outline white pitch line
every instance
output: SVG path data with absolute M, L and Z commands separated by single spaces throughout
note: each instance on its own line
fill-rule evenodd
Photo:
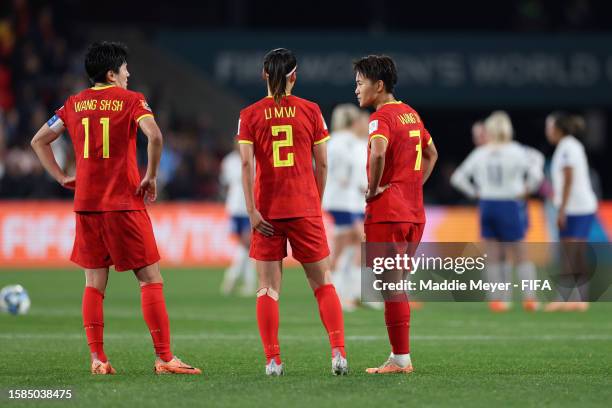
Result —
M 584 334 L 582 335 L 544 335 L 522 336 L 484 335 L 412 335 L 410 340 L 445 341 L 569 341 L 612 341 L 612 335 L 602 334 Z M 180 340 L 225 340 L 229 341 L 258 340 L 259 336 L 252 333 L 231 334 L 213 333 L 199 333 L 195 334 L 173 334 L 171 339 Z M 66 334 L 54 333 L 0 333 L 0 339 L 8 340 L 47 339 L 62 339 L 66 340 L 85 339 L 84 333 L 70 333 Z M 114 340 L 129 340 L 136 339 L 149 340 L 149 336 L 145 333 L 141 334 L 116 334 L 110 333 L 105 335 L 105 339 Z M 319 341 L 326 341 L 325 336 L 308 336 L 280 335 L 281 339 L 288 341 L 306 342 Z M 345 340 L 359 342 L 386 341 L 387 336 L 365 335 L 348 335 Z
M 232 316 L 228 317 L 215 314 L 208 314 L 204 313 L 200 314 L 192 312 L 188 313 L 176 311 L 170 313 L 170 320 L 179 320 L 209 322 L 240 323 L 254 323 L 255 319 L 251 316 Z M 575 330 L 586 328 L 590 324 L 576 321 L 521 321 L 512 323 L 516 327 L 536 327 L 540 328 L 547 325 L 558 329 Z M 62 317 L 82 318 L 81 310 L 77 308 L 62 308 L 49 310 L 39 309 L 30 311 L 29 316 Z M 440 325 L 451 327 L 470 327 L 479 328 L 490 327 L 494 328 L 500 326 L 500 322 L 496 321 L 474 319 L 472 320 L 449 320 L 444 322 L 440 322 Z M 110 309 L 105 311 L 105 317 L 110 320 L 114 318 L 142 318 L 140 310 L 131 311 Z M 289 316 L 282 318 L 283 323 L 308 323 L 313 321 L 313 319 Z M 612 328 L 612 323 L 599 322 L 598 328 Z

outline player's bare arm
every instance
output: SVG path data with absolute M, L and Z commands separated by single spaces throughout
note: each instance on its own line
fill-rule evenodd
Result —
M 252 144 L 239 144 L 242 170 L 242 182 L 246 205 L 251 227 L 255 229 L 264 235 L 269 236 L 273 235 L 273 226 L 263 218 L 261 214 L 255 206 L 254 191 L 253 185 L 254 183 L 254 149 Z
M 567 203 L 568 203 L 573 181 L 573 168 L 568 166 L 563 168 L 563 175 L 562 198 L 561 205 L 560 205 L 557 218 L 557 224 L 560 229 L 562 229 L 565 227 L 567 219 L 566 213 Z
M 161 131 L 152 116 L 143 117 L 139 122 L 139 126 L 149 141 L 147 149 L 148 155 L 147 171 L 138 188 L 135 194 L 142 195 L 146 195 L 146 199 L 152 202 L 156 200 L 157 196 L 157 187 L 156 183 L 158 171 L 163 145 L 163 139 Z
M 74 189 L 75 187 L 75 177 L 66 175 L 57 162 L 54 155 L 50 144 L 60 136 L 61 132 L 56 133 L 45 123 L 37 132 L 31 141 L 31 145 L 46 171 L 59 183 L 65 188 Z
M 435 166 L 438 156 L 438 152 L 432 140 L 426 147 L 423 151 L 423 178 L 422 182 L 424 185 L 429 178 Z
M 327 176 L 328 167 L 327 156 L 327 150 L 326 143 L 320 143 L 313 146 L 313 154 L 315 165 L 315 176 L 317 187 L 321 201 L 323 198 Z
M 371 199 L 384 192 L 390 185 L 380 186 L 380 182 L 384 170 L 385 162 L 385 157 L 387 146 L 387 141 L 383 138 L 378 137 L 372 139 L 370 142 L 370 146 L 369 169 L 370 173 L 368 189 L 366 193 L 366 201 Z

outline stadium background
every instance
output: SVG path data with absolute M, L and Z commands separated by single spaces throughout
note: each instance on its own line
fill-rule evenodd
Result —
M 351 59 L 372 52 L 385 52 L 397 58 L 400 79 L 396 96 L 417 108 L 439 146 L 441 160 L 425 190 L 429 219 L 425 240 L 474 241 L 479 235 L 473 206 L 449 186 L 449 175 L 472 148 L 470 131 L 472 123 L 496 109 L 508 109 L 515 127 L 517 140 L 540 149 L 549 159 L 552 152 L 543 135 L 544 117 L 553 110 L 564 109 L 584 115 L 589 128 L 582 137 L 590 159 L 593 182 L 601 200 L 612 199 L 612 179 L 607 177 L 612 146 L 608 136 L 612 114 L 612 40 L 605 2 L 578 0 L 555 2 L 525 0 L 494 5 L 477 2 L 478 14 L 461 4 L 445 4 L 439 13 L 436 5 L 415 3 L 403 7 L 391 1 L 369 2 L 309 2 L 287 17 L 283 8 L 267 2 L 242 0 L 198 2 L 182 1 L 152 6 L 142 1 L 127 2 L 118 12 L 99 13 L 83 2 L 66 0 L 52 2 L 18 0 L 2 2 L 0 24 L 0 264 L 6 266 L 65 265 L 73 229 L 68 203 L 71 195 L 46 176 L 29 145 L 30 138 L 67 96 L 88 85 L 81 62 L 86 44 L 100 38 L 125 41 L 130 47 L 130 87 L 146 94 L 166 139 L 160 173 L 160 203 L 151 207 L 164 260 L 173 265 L 219 265 L 226 261 L 233 244 L 222 208 L 223 193 L 219 183 L 219 162 L 232 147 L 239 109 L 262 96 L 264 89 L 260 76 L 260 62 L 264 51 L 281 45 L 294 49 L 299 59 L 299 81 L 295 93 L 318 102 L 328 120 L 335 104 L 354 101 Z M 545 204 L 551 188 L 545 184 L 532 203 L 531 241 L 548 241 L 555 238 L 550 209 Z M 592 240 L 605 241 L 612 233 L 610 203 L 603 201 Z M 69 139 L 66 135 L 54 147 L 63 167 L 70 169 L 75 161 Z M 142 167 L 146 159 L 145 143 L 138 144 Z M 40 205 L 40 200 L 53 200 L 51 204 Z

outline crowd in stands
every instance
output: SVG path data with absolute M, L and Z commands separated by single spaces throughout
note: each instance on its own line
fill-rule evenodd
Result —
M 0 7 L 0 199 L 31 199 L 70 198 L 72 193 L 62 188 L 45 173 L 29 144 L 32 137 L 63 103 L 66 97 L 91 85 L 85 75 L 82 61 L 86 45 L 65 28 L 57 27 L 55 16 L 56 10 L 51 6 L 37 7 L 27 0 L 14 0 Z M 214 142 L 220 139 L 212 131 L 209 125 L 211 119 L 204 114 L 188 122 L 180 119 L 163 102 L 163 94 L 155 94 L 150 87 L 137 80 L 129 81 L 147 96 L 165 137 L 165 145 L 160 174 L 160 199 L 200 199 L 213 200 L 219 198 L 218 175 L 220 162 L 228 146 L 219 146 Z M 74 172 L 74 154 L 68 134 L 64 133 L 52 146 L 60 165 L 69 172 Z M 146 140 L 139 140 L 139 163 L 146 163 Z

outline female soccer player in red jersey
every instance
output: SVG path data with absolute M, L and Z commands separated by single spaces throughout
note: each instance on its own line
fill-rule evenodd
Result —
M 372 107 L 377 110 L 370 116 L 367 172 L 368 176 L 368 190 L 366 194 L 365 234 L 367 243 L 395 243 L 394 247 L 408 248 L 411 257 L 421 239 L 425 223 L 422 186 L 430 175 L 437 159 L 437 152 L 430 135 L 417 112 L 409 106 L 394 98 L 393 89 L 397 81 L 397 70 L 391 57 L 371 55 L 355 62 L 356 84 L 355 92 L 361 107 Z M 390 291 L 382 293 L 385 303 L 385 320 L 392 349 L 389 359 L 381 367 L 366 369 L 370 374 L 407 373 L 413 371 L 409 351 L 409 336 L 410 308 L 406 293 Z M 391 281 L 397 282 L 404 277 L 401 271 L 389 271 Z
M 82 305 L 83 321 L 91 354 L 91 374 L 116 374 L 105 354 L 103 344 L 103 301 L 111 264 L 118 271 L 132 270 L 140 283 L 143 316 L 151 334 L 157 358 L 154 367 L 155 374 L 201 374 L 200 370 L 184 363 L 171 353 L 169 322 L 163 292 L 163 281 L 159 268 L 159 256 L 151 223 L 144 204 L 144 195 L 153 202 L 157 196 L 156 180 L 162 149 L 162 135 L 142 94 L 128 90 L 127 48 L 121 43 L 101 42 L 90 45 L 85 58 L 85 69 L 94 86 L 69 97 L 52 118 L 36 133 L 31 144 L 48 173 L 64 187 L 75 189 L 74 209 L 76 213 L 76 236 L 71 260 L 85 269 L 86 282 Z M 66 128 L 69 132 L 75 151 L 76 163 L 76 176 L 67 176 L 59 166 L 53 154 L 51 143 L 59 137 Z M 147 171 L 142 181 L 139 175 L 136 156 L 136 138 L 138 126 L 148 138 L 148 156 Z
M 332 353 L 332 372 L 337 375 L 347 374 L 348 368 L 344 346 L 344 327 L 341 305 L 330 277 L 329 250 L 322 220 L 321 203 L 326 181 L 327 163 L 325 142 L 329 139 L 327 128 L 318 105 L 290 94 L 296 80 L 297 60 L 291 51 L 281 48 L 270 51 L 264 58 L 262 74 L 267 83 L 268 96 L 241 110 L 237 136 L 242 163 L 242 181 L 250 222 L 254 230 L 249 255 L 255 259 L 260 288 L 257 292 L 257 320 L 266 358 L 266 375 L 283 375 L 278 338 L 279 318 L 279 298 L 282 274 L 282 261 L 287 255 L 287 240 L 291 244 L 292 254 L 302 265 L 318 303 L 321 319 L 329 336 Z M 255 160 L 257 165 L 254 183 L 253 176 Z

